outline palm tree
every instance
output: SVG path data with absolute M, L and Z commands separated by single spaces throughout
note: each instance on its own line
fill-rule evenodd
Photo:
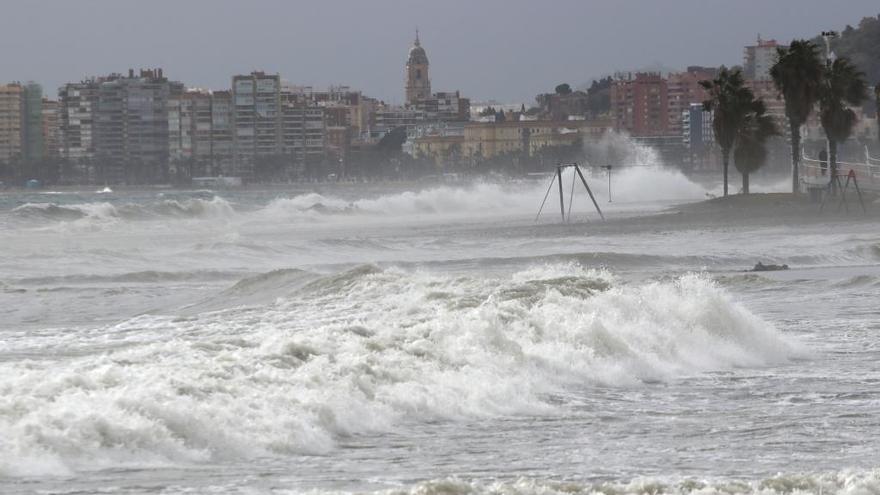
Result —
M 819 56 L 818 47 L 812 42 L 805 40 L 793 40 L 788 48 L 777 48 L 777 62 L 771 67 L 770 74 L 776 87 L 781 93 L 785 101 L 785 111 L 789 124 L 791 137 L 792 177 L 792 193 L 797 194 L 799 186 L 800 128 L 806 121 L 810 113 L 818 100 L 819 90 L 823 69 Z
M 874 88 L 875 98 L 875 110 L 878 126 L 878 141 L 880 141 L 880 83 L 877 83 Z
M 829 160 L 832 179 L 837 174 L 837 144 L 849 138 L 857 120 L 857 115 L 850 107 L 860 106 L 868 98 L 868 87 L 863 74 L 846 57 L 840 57 L 825 67 L 820 90 L 820 120 L 829 143 Z M 836 183 L 832 181 L 832 189 Z
M 751 109 L 754 96 L 751 90 L 745 86 L 744 80 L 740 70 L 730 70 L 722 66 L 717 76 L 712 80 L 700 81 L 700 85 L 708 91 L 709 99 L 703 102 L 704 110 L 713 112 L 713 128 L 715 139 L 721 149 L 723 164 L 723 186 L 724 196 L 728 196 L 728 173 L 730 153 L 734 146 L 738 134 Z
M 766 107 L 762 99 L 752 101 L 751 109 L 737 135 L 735 148 L 733 153 L 736 168 L 742 175 L 742 194 L 749 194 L 749 175 L 762 167 L 766 163 L 767 154 L 766 141 L 772 136 L 780 135 L 774 119 L 766 113 Z

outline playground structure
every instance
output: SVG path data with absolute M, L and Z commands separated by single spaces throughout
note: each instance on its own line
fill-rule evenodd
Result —
M 582 172 L 580 166 L 575 162 L 558 165 L 555 172 L 552 176 L 546 193 L 534 221 L 537 222 L 555 183 L 557 183 L 559 195 L 561 216 L 563 222 L 571 222 L 571 214 L 575 185 L 579 177 L 601 219 L 604 221 L 605 218 Z M 569 196 L 568 216 L 566 217 L 562 172 L 569 167 L 573 169 L 571 188 Z M 610 195 L 610 165 L 609 168 L 609 197 Z
M 880 192 L 880 158 L 872 157 L 867 146 L 865 146 L 865 159 L 864 163 L 837 161 L 837 173 L 832 173 L 829 162 L 808 157 L 802 148 L 801 184 L 809 191 L 815 191 L 823 195 L 820 207 L 820 212 L 824 207 L 830 190 L 835 186 L 840 193 L 840 201 L 838 205 L 838 211 L 842 206 L 849 210 L 845 197 L 851 183 L 856 191 L 863 212 L 865 208 L 861 190 Z

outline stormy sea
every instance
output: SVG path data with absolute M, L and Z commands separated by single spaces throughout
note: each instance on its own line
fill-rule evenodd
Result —
M 301 185 L 215 190 L 75 188 L 0 192 L 0 493 L 394 493 L 437 494 L 880 493 L 880 231 L 876 217 L 855 214 L 823 220 L 811 209 L 797 222 L 760 215 L 734 222 L 700 212 L 699 202 L 719 193 L 717 184 L 696 183 L 679 172 L 648 164 L 613 172 L 611 200 L 603 170 L 587 174 L 605 223 L 577 182 L 569 222 L 562 222 L 555 189 L 535 221 L 550 176 L 514 182 Z M 753 183 L 753 192 L 785 190 L 786 180 Z M 782 271 L 748 272 L 758 262 L 790 266 Z M 572 175 L 563 175 L 567 211 Z

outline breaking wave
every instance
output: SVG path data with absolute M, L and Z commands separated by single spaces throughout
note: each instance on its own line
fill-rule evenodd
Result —
M 479 495 L 483 494 L 502 495 L 653 495 L 661 494 L 676 495 L 770 495 L 873 494 L 880 491 L 880 470 L 848 470 L 826 473 L 781 474 L 758 480 L 746 480 L 726 479 L 705 480 L 690 478 L 639 478 L 628 481 L 585 482 L 571 481 L 556 481 L 525 478 L 509 481 L 470 481 L 453 478 L 441 479 L 422 482 L 406 487 L 374 492 L 385 495 Z
M 509 215 L 532 217 L 535 213 L 547 188 L 546 180 L 532 180 L 523 182 L 503 184 L 478 182 L 468 186 L 443 186 L 350 200 L 337 196 L 312 193 L 274 199 L 256 208 L 245 208 L 240 211 L 226 199 L 219 196 L 211 198 L 168 199 L 143 203 L 116 203 L 107 201 L 69 204 L 45 203 L 28 203 L 12 209 L 9 216 L 20 223 L 71 222 L 88 226 L 98 226 L 121 221 L 183 219 L 241 219 L 325 221 L 329 219 L 399 218 L 406 217 L 422 219 L 428 216 L 443 218 L 461 218 Z M 704 198 L 705 190 L 687 179 L 681 172 L 656 165 L 616 169 L 612 181 L 613 204 L 602 208 L 625 208 L 625 204 L 669 200 L 689 201 Z M 587 171 L 592 188 L 599 202 L 606 204 L 609 197 L 607 179 L 603 172 Z M 582 190 L 577 188 L 573 211 L 577 214 L 595 214 Z M 563 175 L 566 192 L 574 176 L 571 170 Z M 552 204 L 558 201 L 554 187 L 547 201 Z
M 311 193 L 288 198 L 277 198 L 258 212 L 263 215 L 272 218 L 306 217 L 315 218 L 363 216 L 388 217 L 439 215 L 457 217 L 496 215 L 534 215 L 548 187 L 549 174 L 546 179 L 503 185 L 491 183 L 476 183 L 468 187 L 442 187 L 384 195 L 374 198 L 351 200 Z M 613 208 L 630 203 L 672 200 L 686 201 L 704 199 L 707 190 L 685 178 L 683 173 L 654 164 L 650 166 L 629 167 L 614 171 L 612 182 Z M 604 208 L 608 208 L 609 189 L 606 175 L 587 169 L 592 190 Z M 593 208 L 578 182 L 575 191 L 574 212 L 594 214 Z M 567 197 L 574 171 L 567 171 L 562 175 Z M 555 186 L 550 192 L 548 205 L 556 204 L 558 197 Z
M 454 214 L 492 213 L 516 211 L 524 211 L 533 212 L 536 207 L 536 190 L 533 184 L 517 187 L 507 187 L 496 184 L 478 183 L 470 187 L 451 187 L 445 186 L 417 191 L 410 191 L 351 201 L 312 193 L 273 200 L 261 212 L 270 216 L 348 214 L 395 216 L 437 214 Z
M 176 200 L 167 200 L 146 204 L 134 203 L 116 204 L 104 202 L 72 204 L 38 203 L 28 203 L 17 207 L 10 211 L 12 217 L 22 220 L 65 221 L 87 220 L 109 222 L 120 220 L 133 220 L 179 218 L 213 218 L 230 217 L 236 213 L 229 201 L 217 196 L 211 199 L 192 198 L 180 201 Z
M 607 272 L 559 264 L 532 268 L 507 276 L 492 277 L 425 273 L 365 266 L 327 276 L 286 269 L 243 280 L 223 293 L 227 305 L 186 316 L 141 316 L 104 330 L 85 333 L 66 359 L 8 360 L 0 365 L 0 475 L 12 476 L 68 473 L 103 466 L 203 463 L 222 459 L 327 452 L 345 435 L 390 430 L 401 421 L 427 421 L 526 414 L 555 415 L 567 412 L 564 397 L 575 397 L 595 386 L 637 387 L 712 370 L 757 366 L 786 361 L 799 351 L 773 328 L 732 300 L 705 275 L 687 275 L 674 280 L 636 285 L 621 284 Z M 109 338 L 119 347 L 104 347 Z
M 237 274 L 232 272 L 204 270 L 173 272 L 147 270 L 143 271 L 108 275 L 86 274 L 78 274 L 24 278 L 13 281 L 17 284 L 26 285 L 39 285 L 70 284 L 74 285 L 87 284 L 115 284 L 138 283 L 152 284 L 170 282 L 197 282 L 229 279 Z
M 859 275 L 834 283 L 833 286 L 840 288 L 876 287 L 880 286 L 880 277 L 869 275 Z
M 855 251 L 859 254 L 865 257 L 874 261 L 880 261 L 880 243 L 873 243 L 858 247 Z
M 13 209 L 11 212 L 12 216 L 24 219 L 67 220 L 75 220 L 87 217 L 104 218 L 117 216 L 117 210 L 111 203 L 91 203 L 63 206 L 52 203 L 27 203 Z

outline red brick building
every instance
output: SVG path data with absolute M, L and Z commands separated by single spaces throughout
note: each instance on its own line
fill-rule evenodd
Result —
M 686 72 L 672 73 L 667 77 L 669 120 L 668 129 L 670 134 L 682 134 L 683 113 L 689 110 L 691 104 L 703 103 L 708 97 L 708 93 L 700 86 L 700 81 L 713 79 L 717 73 L 716 69 L 697 67 L 689 67 Z
M 658 73 L 636 73 L 634 78 L 631 74 L 613 82 L 611 90 L 611 110 L 615 130 L 628 132 L 633 136 L 657 136 L 669 134 L 669 100 L 667 80 Z

